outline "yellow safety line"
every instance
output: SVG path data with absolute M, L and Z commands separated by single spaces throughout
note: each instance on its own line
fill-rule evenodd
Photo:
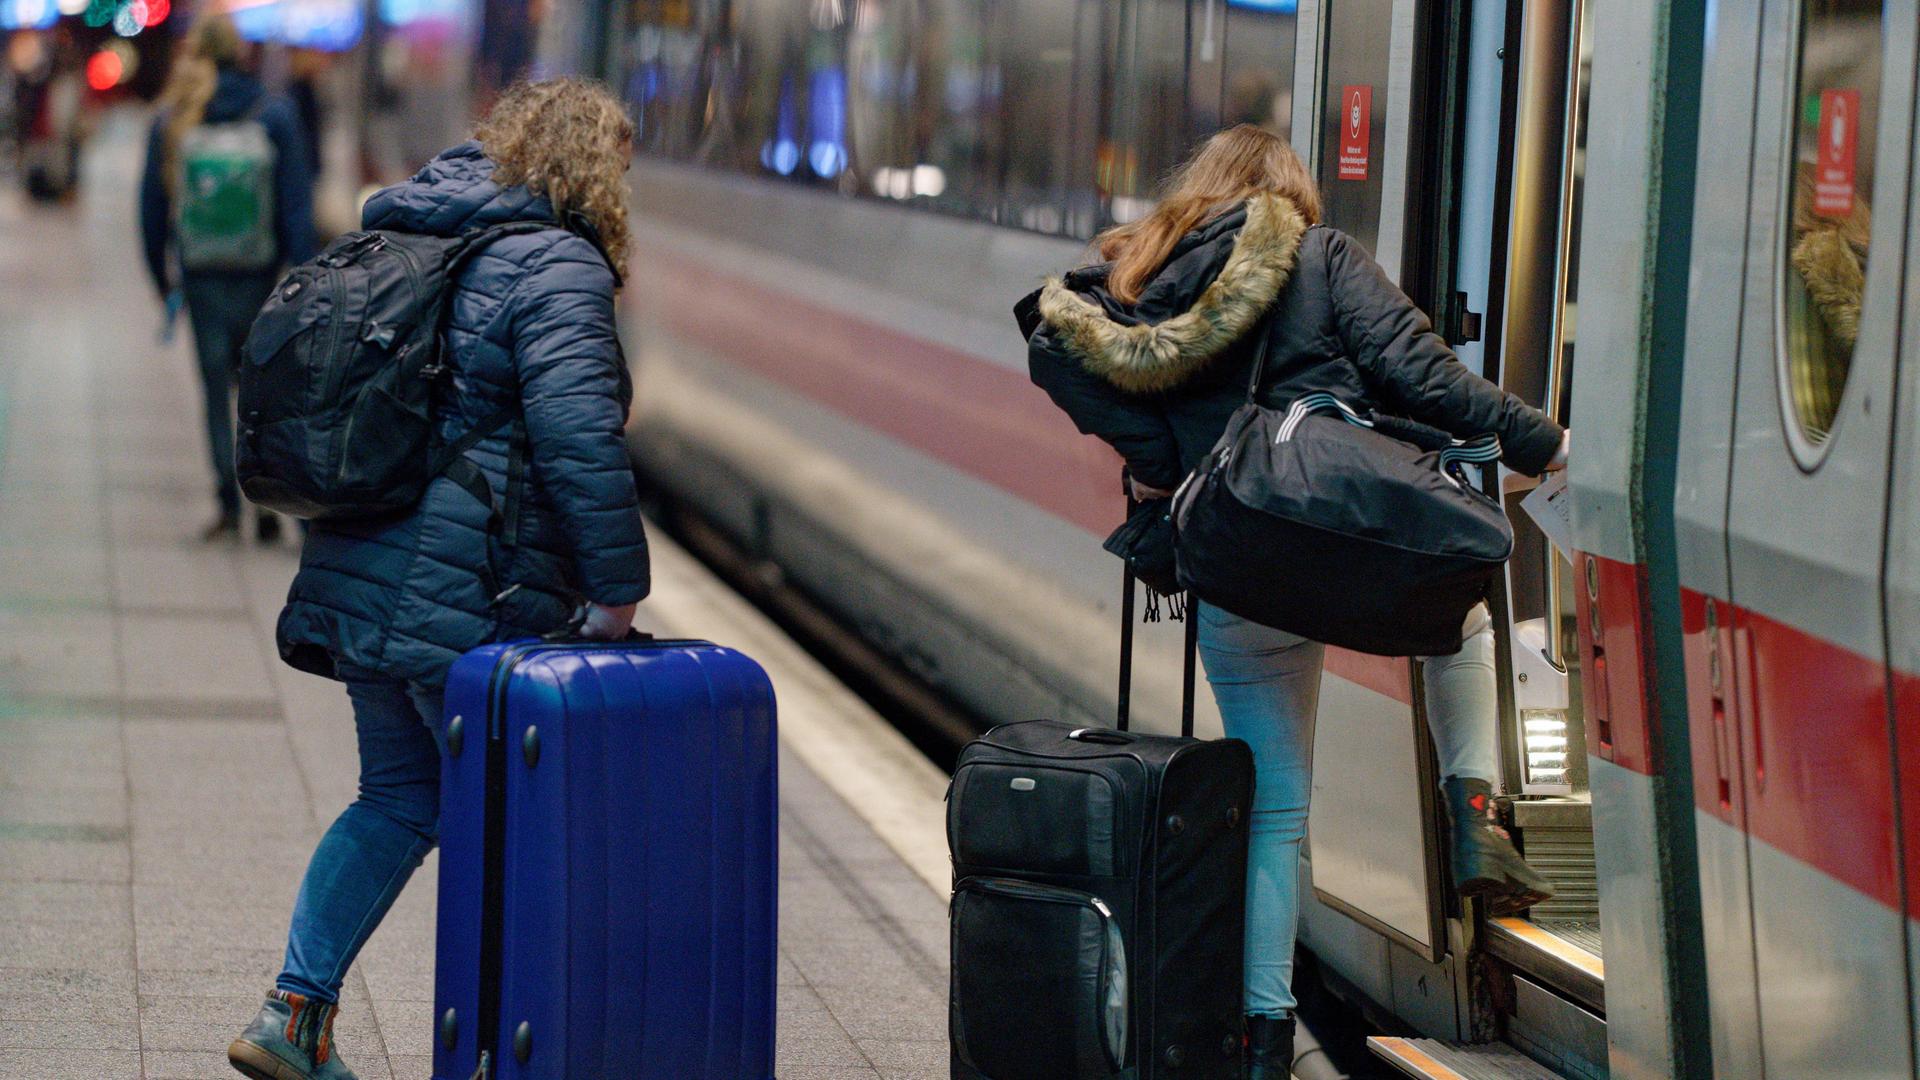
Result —
M 1577 945 L 1518 917 L 1503 917 L 1495 921 L 1503 928 L 1533 945 L 1554 955 L 1598 980 L 1604 980 L 1604 968 L 1602 958 Z
M 1463 1075 L 1433 1059 L 1403 1038 L 1375 1036 L 1368 1040 L 1392 1055 L 1402 1063 L 1422 1071 L 1422 1075 L 1437 1080 L 1468 1080 Z

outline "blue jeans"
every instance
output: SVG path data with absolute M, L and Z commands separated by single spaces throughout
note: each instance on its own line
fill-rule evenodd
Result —
M 1249 1015 L 1287 1016 L 1297 1004 L 1290 984 L 1299 916 L 1299 853 L 1306 830 L 1311 787 L 1313 732 L 1325 647 L 1202 604 L 1199 609 L 1199 653 L 1229 736 L 1247 741 L 1254 753 L 1256 786 L 1251 822 L 1246 935 L 1245 1009 Z M 1438 752 L 1441 774 L 1497 780 L 1495 649 L 1487 609 L 1480 605 L 1468 617 L 1465 643 L 1459 654 L 1423 660 L 1427 718 Z
M 229 516 L 239 512 L 240 495 L 234 473 L 233 386 L 242 357 L 242 349 L 254 319 L 275 285 L 275 272 L 200 272 L 183 276 L 182 293 L 191 326 L 201 376 L 205 410 L 205 426 L 221 512 Z
M 294 907 L 283 971 L 277 979 L 277 988 L 323 1001 L 337 1001 L 348 968 L 414 872 L 437 842 L 440 778 L 439 726 L 442 693 L 344 664 L 339 667 L 354 709 L 361 763 L 359 795 L 325 833 L 310 862 Z

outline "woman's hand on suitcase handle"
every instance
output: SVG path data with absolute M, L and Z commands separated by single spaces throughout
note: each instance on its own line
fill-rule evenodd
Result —
M 615 641 L 624 638 L 631 627 L 637 607 L 635 603 L 611 606 L 588 602 L 586 606 L 585 617 L 578 631 L 580 636 L 590 640 Z

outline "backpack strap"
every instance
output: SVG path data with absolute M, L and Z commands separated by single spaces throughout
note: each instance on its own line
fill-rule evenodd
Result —
M 444 474 L 489 509 L 489 528 L 496 526 L 503 518 L 502 509 L 483 473 L 465 455 L 483 439 L 495 433 L 515 419 L 519 411 L 518 402 L 501 405 L 457 438 L 443 445 L 436 451 L 429 475 L 434 476 Z

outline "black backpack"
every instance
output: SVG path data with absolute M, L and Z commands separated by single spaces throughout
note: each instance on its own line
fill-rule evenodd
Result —
M 237 479 L 248 499 L 270 509 L 309 520 L 369 517 L 405 510 L 419 501 L 431 480 L 444 472 L 483 502 L 493 502 L 485 479 L 464 456 L 477 442 L 514 420 L 518 404 L 504 405 L 451 442 L 436 439 L 433 398 L 449 369 L 443 361 L 445 323 L 456 272 L 488 243 L 505 235 L 561 228 L 554 223 L 514 222 L 449 238 L 376 230 L 345 233 L 314 259 L 290 271 L 264 304 L 245 343 L 238 383 Z

